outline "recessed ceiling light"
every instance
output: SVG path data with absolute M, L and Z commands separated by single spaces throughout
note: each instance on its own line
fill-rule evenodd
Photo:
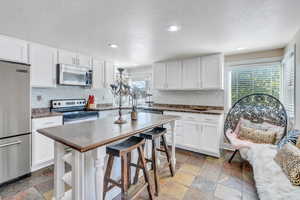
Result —
M 110 44 L 112 43 L 108 44 L 109 47 L 114 48 L 118 48 L 118 45 L 116 44 Z
M 180 26 L 176 25 L 171 25 L 166 29 L 170 32 L 176 32 L 180 30 L 182 28 Z
M 239 47 L 235 49 L 238 50 L 240 51 L 241 50 L 247 49 L 244 47 Z

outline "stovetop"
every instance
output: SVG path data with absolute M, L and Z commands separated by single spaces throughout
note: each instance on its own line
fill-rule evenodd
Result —
M 64 122 L 77 121 L 81 121 L 91 119 L 97 119 L 99 116 L 99 112 L 97 111 L 86 110 L 86 100 L 84 99 L 61 99 L 57 100 L 52 100 L 51 103 L 51 111 L 59 112 L 63 114 L 63 120 Z

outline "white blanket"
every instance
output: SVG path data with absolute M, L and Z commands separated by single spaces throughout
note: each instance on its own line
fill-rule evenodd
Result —
M 275 163 L 274 158 L 277 152 L 276 146 L 267 144 L 253 144 L 250 148 L 246 153 L 247 153 L 246 159 L 249 161 L 253 168 L 254 175 L 257 191 L 261 200 L 300 200 L 300 186 L 293 186 L 288 179 L 279 166 Z

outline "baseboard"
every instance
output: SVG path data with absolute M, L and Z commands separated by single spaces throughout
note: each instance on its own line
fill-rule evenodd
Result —
M 33 166 L 31 166 L 31 172 L 34 172 L 41 169 L 49 166 L 54 164 L 54 160 L 49 160 L 51 161 L 47 161 Z

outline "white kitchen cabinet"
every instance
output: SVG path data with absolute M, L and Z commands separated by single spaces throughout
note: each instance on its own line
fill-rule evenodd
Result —
M 178 89 L 182 87 L 182 68 L 181 61 L 171 61 L 166 63 L 166 88 L 169 89 Z
M 33 43 L 31 43 L 30 46 L 30 51 L 31 73 L 31 83 L 32 87 L 56 87 L 56 75 L 57 53 L 57 49 L 42 45 Z
M 220 132 L 218 124 L 214 123 L 203 123 L 202 126 L 202 134 L 201 139 L 202 137 L 201 144 L 201 150 L 203 150 L 205 152 L 210 152 L 214 154 L 219 155 L 220 139 Z
M 205 56 L 201 57 L 202 81 L 202 89 L 223 89 L 223 62 L 224 56 L 220 54 L 215 54 L 217 55 L 213 55 Z
M 77 65 L 77 54 L 74 52 L 69 51 L 65 50 L 60 50 L 62 49 L 58 50 L 58 63 L 67 64 L 73 65 Z
M 105 64 L 105 81 L 104 86 L 107 88 L 109 88 L 111 84 L 113 84 L 114 83 L 115 71 L 114 63 L 106 61 Z
M 25 41 L 9 37 L 4 36 L 0 36 L 0 59 L 3 60 L 16 62 L 25 63 L 29 63 L 28 48 L 28 43 Z
M 165 89 L 166 87 L 166 64 L 164 63 L 154 63 L 152 67 L 153 73 L 153 88 L 156 89 Z
M 182 61 L 182 89 L 199 89 L 202 87 L 201 82 L 201 59 L 199 56 L 198 58 L 186 59 Z
M 90 56 L 88 56 L 81 54 L 77 54 L 76 59 L 77 65 L 82 66 L 93 66 L 90 64 L 92 64 L 91 60 L 92 61 Z
M 89 56 L 84 55 L 69 51 L 60 49 L 59 51 L 58 49 L 58 63 L 68 64 L 72 65 L 85 66 L 91 66 L 91 57 Z
M 201 149 L 202 132 L 201 131 L 202 126 L 201 123 L 197 122 L 189 121 L 183 121 L 183 131 L 185 136 L 184 139 L 185 140 L 184 145 L 191 148 L 199 150 Z M 187 134 L 189 135 L 186 135 Z
M 32 119 L 32 164 L 31 171 L 35 171 L 42 168 L 50 165 L 53 164 L 54 154 L 54 141 L 51 139 L 37 132 L 38 129 L 53 127 L 62 125 L 63 124 L 62 120 L 62 116 L 55 116 L 53 117 L 49 117 Z
M 221 135 L 222 137 L 221 130 L 221 124 L 223 116 L 221 115 L 211 115 L 199 113 L 200 114 L 194 113 L 170 112 L 164 112 L 164 115 L 171 115 L 180 116 L 181 118 L 176 121 L 175 131 L 176 135 L 175 140 L 176 138 L 176 146 L 180 148 L 201 153 L 217 157 L 220 157 L 220 141 L 222 140 Z M 170 145 L 171 142 L 170 127 L 166 125 L 167 131 L 167 140 Z
M 93 89 L 97 89 L 104 88 L 105 86 L 105 73 L 104 69 L 105 67 L 105 63 L 104 61 L 100 61 L 95 59 L 93 59 L 93 82 L 92 87 Z

